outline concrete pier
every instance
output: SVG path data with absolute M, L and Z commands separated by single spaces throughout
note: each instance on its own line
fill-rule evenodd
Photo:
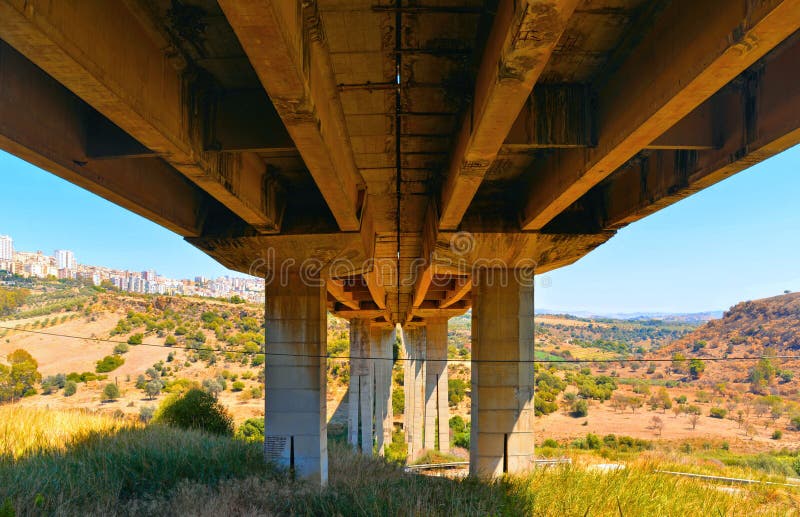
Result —
M 373 446 L 374 371 L 374 365 L 371 359 L 371 340 L 370 319 L 355 318 L 350 321 L 350 383 L 348 397 L 348 442 L 365 454 L 372 454 Z
M 423 325 L 403 327 L 404 342 L 408 359 L 406 363 L 405 390 L 405 418 L 406 438 L 408 446 L 408 461 L 414 461 L 420 456 L 424 446 L 423 438 L 424 434 L 425 383 L 426 359 L 426 329 Z
M 449 439 L 448 369 L 447 364 L 447 318 L 431 318 L 426 321 L 427 348 L 426 353 L 425 420 L 424 443 L 425 449 L 434 450 L 438 444 L 438 450 L 442 452 L 448 452 L 450 448 Z
M 394 327 L 390 328 L 374 327 L 372 331 L 372 351 L 375 358 L 374 365 L 375 391 L 375 414 L 374 418 L 376 443 L 378 454 L 383 456 L 385 447 L 392 442 L 393 420 L 392 397 L 392 385 L 393 349 L 396 338 L 396 331 Z
M 266 459 L 290 468 L 297 475 L 323 484 L 327 483 L 328 470 L 326 414 L 326 362 L 324 358 L 327 346 L 326 289 L 323 281 L 316 286 L 309 285 L 298 276 L 290 275 L 287 282 L 267 282 L 265 309 L 266 330 L 265 391 L 265 438 L 264 451 Z
M 533 285 L 520 285 L 516 280 L 513 271 L 479 270 L 473 288 L 472 337 L 472 416 L 470 460 L 470 475 L 490 476 L 524 471 L 534 466 L 533 350 Z

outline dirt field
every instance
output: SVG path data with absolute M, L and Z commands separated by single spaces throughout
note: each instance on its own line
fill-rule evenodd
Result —
M 563 441 L 585 436 L 589 432 L 602 436 L 608 434 L 626 435 L 638 438 L 671 442 L 678 442 L 688 440 L 705 440 L 715 442 L 728 441 L 732 450 L 743 451 L 757 451 L 780 447 L 797 448 L 800 444 L 800 432 L 786 430 L 786 416 L 779 419 L 776 423 L 767 417 L 757 418 L 751 416 L 750 421 L 755 427 L 756 434 L 752 438 L 748 436 L 735 420 L 712 418 L 707 415 L 712 404 L 691 402 L 701 408 L 702 414 L 694 430 L 687 415 L 681 415 L 676 418 L 672 412 L 653 411 L 646 407 L 638 409 L 633 414 L 628 408 L 623 412 L 615 411 L 609 402 L 601 403 L 592 400 L 587 418 L 575 418 L 562 411 L 537 418 L 536 441 L 540 442 L 547 438 Z M 660 435 L 652 426 L 652 416 L 659 416 L 664 424 Z M 770 439 L 774 429 L 781 429 L 784 433 L 782 439 L 778 441 Z

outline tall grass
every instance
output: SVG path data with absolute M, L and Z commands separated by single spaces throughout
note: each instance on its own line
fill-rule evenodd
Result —
M 634 462 L 626 470 L 611 472 L 592 471 L 578 464 L 539 470 L 524 476 L 513 476 L 489 482 L 470 478 L 458 480 L 413 475 L 381 460 L 364 457 L 337 443 L 330 443 L 330 484 L 322 490 L 262 464 L 260 445 L 206 434 L 155 426 L 145 427 L 100 416 L 0 407 L 0 508 L 8 500 L 18 515 L 375 515 L 554 515 L 786 515 L 799 513 L 796 494 L 779 488 L 745 488 L 732 493 L 700 481 L 652 473 L 659 466 L 650 459 Z
M 152 494 L 168 492 L 183 480 L 204 484 L 215 484 L 224 479 L 258 476 L 267 480 L 273 473 L 263 464 L 261 446 L 217 436 L 159 426 L 145 427 L 107 417 L 78 413 L 7 407 L 0 408 L 0 506 L 7 499 L 11 500 L 19 515 L 58 514 L 75 515 L 92 511 L 103 514 L 113 513 L 121 502 Z

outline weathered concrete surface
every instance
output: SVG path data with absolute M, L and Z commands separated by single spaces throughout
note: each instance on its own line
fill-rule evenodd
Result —
M 288 275 L 283 286 L 278 283 L 267 284 L 265 319 L 266 336 L 265 387 L 265 455 L 267 459 L 292 468 L 300 476 L 325 484 L 328 476 L 326 398 L 327 377 L 325 356 L 327 351 L 327 321 L 324 284 L 310 286 L 297 275 Z
M 391 325 L 405 326 L 406 428 L 412 460 L 444 430 L 446 372 L 424 358 L 438 355 L 441 329 L 435 321 L 475 309 L 476 352 L 482 357 L 508 357 L 510 362 L 475 364 L 473 471 L 491 473 L 528 466 L 530 366 L 524 361 L 530 314 L 526 288 L 479 285 L 476 271 L 485 268 L 543 272 L 574 262 L 613 236 L 614 231 L 800 142 L 800 0 L 740 1 L 514 0 L 413 3 L 314 1 L 221 0 L 217 2 L 0 0 L 0 147 L 170 229 L 230 268 L 268 278 L 268 335 L 277 351 L 314 350 L 312 357 L 270 356 L 267 362 L 269 451 L 276 459 L 325 482 L 324 367 L 315 358 L 325 352 L 323 311 L 358 321 L 356 354 L 368 352 L 379 359 L 354 364 L 351 442 L 366 451 L 391 440 L 390 370 L 381 359 L 390 355 Z M 286 265 L 312 270 L 321 287 L 279 282 Z
M 391 444 L 393 428 L 392 385 L 393 351 L 396 335 L 395 327 L 390 328 L 374 327 L 372 333 L 373 353 L 376 358 L 374 366 L 375 386 L 375 424 L 376 446 L 379 455 L 384 455 L 386 445 Z
M 533 285 L 522 285 L 513 273 L 502 279 L 496 270 L 480 270 L 474 280 L 476 293 L 472 316 L 472 412 L 470 462 L 470 474 L 482 476 L 490 476 L 524 471 L 534 467 L 533 351 L 534 322 Z
M 448 391 L 447 344 L 447 318 L 433 318 L 426 321 L 427 351 L 426 350 L 425 422 L 424 443 L 425 449 L 434 450 L 438 442 L 438 450 L 442 452 L 449 452 L 449 414 Z
M 407 358 L 405 369 L 405 418 L 406 438 L 408 446 L 408 461 L 414 461 L 420 456 L 424 448 L 424 425 L 426 361 L 426 326 L 403 326 L 403 337 Z
M 348 442 L 364 454 L 371 455 L 373 439 L 374 376 L 374 362 L 371 358 L 371 344 L 370 319 L 357 318 L 350 321 L 350 382 L 348 396 Z

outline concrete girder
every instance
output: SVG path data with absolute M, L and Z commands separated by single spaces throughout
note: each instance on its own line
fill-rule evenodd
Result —
M 772 156 L 800 142 L 800 68 L 796 66 L 800 59 L 800 36 L 794 36 L 773 51 L 735 82 L 714 95 L 709 101 L 723 117 L 716 119 L 715 132 L 719 133 L 720 144 L 714 150 L 688 151 L 665 151 L 653 152 L 632 161 L 609 177 L 608 181 L 598 186 L 595 195 L 605 200 L 605 217 L 601 224 L 605 227 L 618 228 L 638 220 Z
M 361 179 L 356 167 L 324 33 L 315 2 L 271 2 L 264 0 L 220 0 L 219 4 L 236 34 L 265 89 L 272 101 L 342 231 L 357 231 L 360 227 Z
M 196 94 L 162 49 L 153 42 L 152 31 L 131 20 L 136 19 L 123 2 L 104 2 L 96 0 L 81 2 L 48 2 L 44 0 L 3 0 L 0 4 L 0 37 L 145 147 L 162 156 L 171 165 L 253 227 L 265 233 L 279 231 L 284 206 L 278 185 L 269 177 L 263 160 L 251 153 L 220 153 L 203 151 L 202 133 L 205 120 L 196 114 L 203 111 L 197 104 Z
M 580 84 L 549 84 L 536 86 L 505 140 L 502 147 L 503 151 L 518 152 L 539 149 L 581 148 L 597 146 L 595 113 L 592 112 L 593 93 L 588 85 Z M 708 103 L 703 103 L 659 137 L 644 148 L 647 149 L 670 149 L 691 150 L 712 149 L 716 147 L 716 143 L 713 139 L 714 112 Z
M 96 160 L 88 155 L 86 138 L 87 118 L 103 119 L 106 126 L 111 123 L 18 52 L 0 41 L 0 148 L 19 156 L 27 161 L 184 236 L 196 236 L 201 233 L 206 211 L 216 201 L 192 183 L 161 158 L 124 158 Z M 171 199 L 180 199 L 181 203 L 172 203 Z
M 538 2 L 518 2 L 510 0 L 500 0 L 493 25 L 485 46 L 476 79 L 472 105 L 468 107 L 456 139 L 442 191 L 437 227 L 448 230 L 456 229 L 502 144 L 546 64 L 579 0 L 550 0 Z
M 762 3 L 755 7 L 748 3 L 732 3 L 726 0 L 695 1 L 681 0 L 670 4 L 631 54 L 598 93 L 598 143 L 594 149 L 564 150 L 555 153 L 538 167 L 520 218 L 523 230 L 538 230 L 602 180 L 655 140 L 735 77 L 800 28 L 800 0 L 791 0 Z

